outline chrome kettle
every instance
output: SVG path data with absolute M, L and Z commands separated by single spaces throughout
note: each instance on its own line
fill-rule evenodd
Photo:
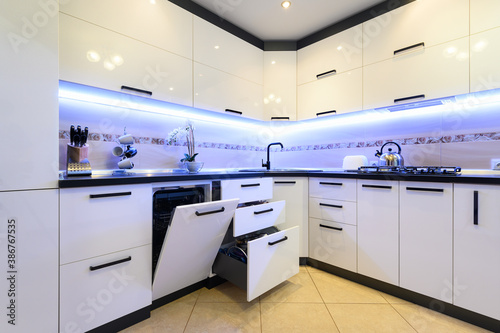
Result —
M 378 166 L 404 166 L 404 160 L 402 155 L 401 154 L 401 147 L 395 142 L 390 141 L 392 142 L 386 142 L 381 148 L 379 152 L 378 149 L 375 155 L 375 156 L 379 157 Z M 397 146 L 398 148 L 398 153 L 392 152 L 392 148 L 387 148 L 388 152 L 384 153 L 383 152 L 384 147 L 389 144 L 393 144 Z

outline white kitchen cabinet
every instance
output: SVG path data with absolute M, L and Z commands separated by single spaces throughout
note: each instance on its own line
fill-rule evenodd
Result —
M 233 222 L 233 235 L 235 237 L 250 233 L 254 231 L 274 226 L 281 225 L 285 222 L 285 201 L 283 200 L 277 202 L 258 204 L 260 205 L 254 205 L 247 207 L 241 207 L 235 211 Z
M 401 182 L 400 187 L 400 287 L 407 289 L 450 303 L 452 302 L 452 292 L 451 288 L 453 281 L 452 275 L 453 251 L 452 237 L 453 233 L 453 184 L 447 183 L 417 182 Z
M 386 106 L 393 106 L 398 104 L 468 93 L 469 89 L 469 38 L 467 37 L 432 47 L 428 47 L 370 65 L 363 67 L 363 108 L 368 109 Z
M 61 1 L 60 11 L 64 13 L 132 38 L 187 58 L 192 59 L 192 14 L 187 11 L 168 1 L 106 0 L 72 0 L 70 1 Z
M 70 188 L 60 190 L 60 243 L 61 251 L 60 255 L 61 265 L 129 248 L 150 244 L 152 240 L 151 236 L 152 230 L 151 226 L 152 216 L 152 193 L 151 184 L 139 184 L 135 185 L 128 185 Z
M 454 267 L 454 279 L 453 304 L 460 307 L 500 320 L 500 288 L 497 287 L 500 280 L 500 225 L 498 217 L 500 216 L 500 186 L 466 184 L 454 184 L 454 191 Z
M 341 223 L 356 225 L 357 221 L 356 210 L 357 205 L 356 202 L 343 201 L 339 200 L 335 200 L 320 198 L 309 198 L 309 216 L 314 218 L 333 221 Z
M 353 70 L 322 78 L 312 82 L 299 85 L 297 89 L 297 98 L 298 120 L 314 118 L 322 116 L 322 113 L 335 110 L 335 114 L 339 114 L 362 110 L 363 106 L 362 101 L 363 94 L 362 93 L 362 69 L 358 68 Z
M 58 52 L 58 6 L 56 1 L 46 6 L 35 0 L 21 1 L 2 1 L 0 19 L 0 48 L 2 52 L 2 60 L 0 64 L 1 80 L 0 99 L 2 107 L 2 119 L 0 123 L 0 130 L 3 146 L 0 167 L 0 191 L 51 188 L 57 188 L 59 151 L 58 146 Z
M 350 201 L 356 201 L 356 179 L 330 178 L 309 178 L 309 196 L 313 197 L 337 200 Z
M 200 18 L 195 16 L 193 26 L 193 61 L 206 65 L 224 72 L 257 84 L 263 86 L 263 51 L 243 40 Z
M 299 255 L 302 259 L 308 257 L 308 178 L 302 177 L 282 177 L 273 179 L 273 197 L 271 201 L 285 201 L 285 211 L 286 221 L 280 225 L 280 228 L 285 229 L 295 226 L 299 226 L 300 233 L 299 238 L 300 247 L 299 251 Z
M 360 24 L 298 50 L 297 53 L 297 84 L 301 85 L 305 83 L 316 81 L 318 78 L 317 76 L 326 73 L 333 71 L 338 74 L 343 73 L 358 68 L 362 66 L 362 25 Z
M 192 106 L 192 60 L 180 56 L 101 27 L 61 13 L 60 18 L 60 69 L 60 79 L 68 81 L 111 90 L 129 92 L 143 96 L 183 105 Z M 147 92 L 136 92 L 129 88 L 143 90 Z
M 397 181 L 372 180 L 363 180 L 359 179 L 357 185 L 357 239 L 358 273 L 395 285 L 399 285 L 399 185 Z
M 239 203 L 253 202 L 255 201 L 272 199 L 273 195 L 273 178 L 243 178 L 241 179 L 237 179 L 221 180 L 221 199 L 224 200 L 235 198 L 239 198 Z
M 0 283 L 2 310 L 2 319 L 0 323 L 0 331 L 8 333 L 41 332 L 58 332 L 58 292 L 59 288 L 58 259 L 58 190 L 48 190 L 0 192 L 0 250 L 2 278 Z
M 224 113 L 227 109 L 235 111 L 243 116 L 260 120 L 263 119 L 263 105 L 262 100 L 263 86 L 205 65 L 194 62 L 194 107 Z M 227 113 L 234 114 L 232 111 Z
M 500 88 L 500 63 L 498 60 L 500 57 L 500 27 L 476 34 L 470 36 L 470 91 L 474 92 L 493 89 Z M 500 1 L 496 1 L 499 5 L 500 8 Z
M 490 29 L 500 27 L 500 18 L 498 14 L 500 11 L 500 1 L 496 0 L 471 0 L 470 3 L 470 33 L 471 35 Z
M 362 38 L 363 48 L 363 66 L 393 58 L 396 54 L 401 54 L 422 49 L 419 45 L 424 42 L 424 49 L 464 37 L 469 36 L 469 0 L 418 0 L 367 21 L 363 23 L 363 34 Z
M 296 51 L 264 51 L 264 93 L 263 98 L 264 116 L 263 120 L 270 120 L 279 119 L 287 116 L 289 120 L 297 120 L 296 109 L 296 99 L 297 94 L 296 79 L 297 66 L 296 64 Z

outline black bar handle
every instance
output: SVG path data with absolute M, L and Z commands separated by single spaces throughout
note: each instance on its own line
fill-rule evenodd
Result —
M 414 99 L 418 99 L 425 98 L 425 94 L 419 94 L 421 95 L 417 95 L 406 97 L 394 99 L 394 103 L 397 103 L 405 101 Z
M 321 73 L 316 75 L 317 79 L 319 79 L 323 77 L 331 75 L 336 74 L 336 70 L 334 69 L 323 73 Z
M 268 209 L 260 211 L 254 211 L 254 214 L 257 215 L 266 213 L 274 211 L 273 210 L 273 208 L 269 208 L 271 209 Z
M 343 206 L 341 205 L 335 205 L 331 204 L 319 203 L 320 206 L 323 206 L 337 208 L 343 208 Z
M 271 117 L 271 120 L 290 120 L 290 117 Z
M 392 189 L 392 186 L 380 185 L 376 185 L 362 184 L 363 189 L 364 188 L 368 188 L 383 189 Z
M 331 229 L 339 231 L 341 231 L 344 229 L 342 228 L 334 227 L 326 225 L 320 224 L 319 226 L 323 228 Z
M 130 255 L 129 257 L 111 262 L 104 264 L 95 266 L 91 266 L 89 267 L 90 271 L 93 271 L 101 269 L 115 265 L 126 262 L 133 260 L 132 259 Z
M 225 211 L 225 207 L 221 207 L 220 209 L 211 211 L 203 212 L 195 211 L 195 215 L 198 216 L 202 216 L 212 214 L 223 212 Z
M 268 242 L 268 245 L 271 246 L 287 240 L 288 238 L 289 237 L 285 236 L 281 239 L 273 242 Z
M 132 87 L 128 86 L 121 85 L 121 90 L 128 90 L 140 93 L 146 94 L 152 96 L 152 92 L 150 91 L 145 90 Z
M 336 111 L 337 110 L 330 110 L 332 111 L 327 111 L 316 113 L 316 116 L 318 116 L 327 114 L 334 113 L 335 115 Z
M 260 186 L 260 183 L 256 183 L 252 184 L 242 184 L 241 186 L 242 188 L 247 187 L 253 187 Z
M 235 110 L 229 109 L 225 109 L 225 112 L 235 113 L 241 115 L 243 114 L 243 112 Z
M 473 223 L 474 225 L 478 225 L 478 191 L 474 191 L 474 195 L 473 199 L 474 203 L 473 208 Z
M 112 197 L 123 196 L 127 196 L 132 195 L 132 192 L 128 191 L 130 192 L 119 192 L 113 193 L 95 194 L 91 194 L 88 196 L 92 199 L 99 198 Z
M 274 184 L 296 184 L 296 181 L 274 181 Z
M 342 186 L 343 184 L 344 183 L 340 183 L 324 182 L 319 182 L 320 185 L 329 185 L 338 186 Z
M 444 189 L 434 188 L 429 188 L 411 187 L 406 187 L 406 190 L 413 191 L 420 191 L 437 192 L 444 192 Z
M 396 55 L 398 53 L 406 51 L 411 49 L 414 48 L 421 46 L 423 47 L 425 46 L 424 42 L 422 42 L 409 46 L 405 47 L 394 51 L 394 55 Z

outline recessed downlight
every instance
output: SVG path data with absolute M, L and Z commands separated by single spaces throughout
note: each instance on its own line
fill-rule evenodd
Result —
M 290 7 L 291 6 L 291 2 L 289 1 L 283 1 L 281 4 L 282 7 L 286 9 Z

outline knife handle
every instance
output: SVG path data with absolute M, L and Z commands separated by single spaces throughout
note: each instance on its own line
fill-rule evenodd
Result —
M 74 125 L 71 125 L 70 130 L 70 144 L 73 145 L 74 143 L 75 128 Z
M 82 145 L 83 147 L 86 143 L 88 138 L 88 127 L 85 127 L 84 132 L 82 138 Z

